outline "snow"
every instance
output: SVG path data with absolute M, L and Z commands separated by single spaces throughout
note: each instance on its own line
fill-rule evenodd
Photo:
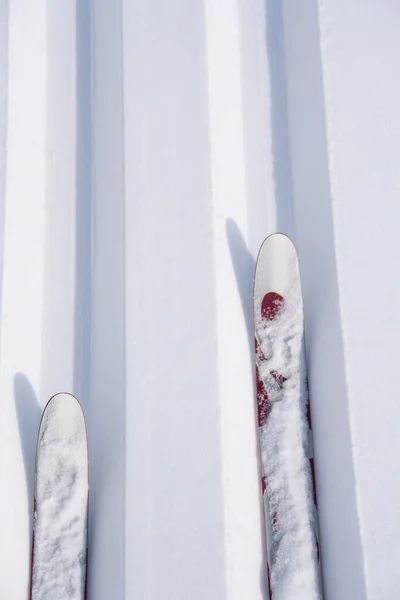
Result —
M 15 600 L 26 597 L 29 579 L 35 441 L 43 406 L 54 393 L 66 389 L 79 398 L 87 416 L 91 459 L 89 598 L 225 600 L 267 600 L 264 538 L 257 444 L 252 315 L 252 286 L 255 258 L 263 238 L 276 230 L 290 234 L 298 250 L 303 290 L 324 587 L 327 600 L 382 600 L 399 597 L 400 484 L 396 475 L 400 443 L 400 406 L 395 375 L 400 358 L 400 290 L 395 257 L 400 254 L 399 219 L 400 82 L 398 70 L 400 16 L 398 2 L 259 0 L 170 0 L 36 1 L 0 0 L 0 489 L 0 564 L 0 597 Z
M 34 546 L 32 574 L 32 600 L 83 600 L 85 595 L 88 489 L 88 462 L 86 432 L 82 411 L 74 397 L 68 394 L 59 394 L 50 400 L 44 412 L 39 432 L 36 463 L 35 480 Z

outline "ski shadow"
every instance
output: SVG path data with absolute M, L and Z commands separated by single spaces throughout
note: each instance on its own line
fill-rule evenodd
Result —
M 226 231 L 229 249 L 242 308 L 247 334 L 249 355 L 253 371 L 255 373 L 254 342 L 253 311 L 253 285 L 255 265 L 255 260 L 248 248 L 242 233 L 233 218 L 226 221 Z M 261 535 L 262 541 L 262 554 L 265 558 L 260 566 L 260 588 L 263 598 L 268 599 L 269 597 L 266 564 L 267 549 L 265 535 Z M 258 497 L 260 517 L 263 526 L 262 531 L 265 531 L 264 514 L 261 487 Z M 257 411 L 254 410 L 254 430 L 258 440 L 258 426 Z M 257 462 L 258 472 L 261 473 L 261 453 L 257 452 Z M 253 377 L 253 392 L 252 396 L 255 403 L 255 381 Z
M 226 231 L 229 248 L 242 308 L 247 333 L 249 353 L 252 364 L 254 364 L 254 340 L 252 311 L 253 293 L 253 284 L 255 264 L 255 260 L 248 249 L 242 233 L 233 219 L 227 219 L 226 224 Z
M 14 377 L 14 392 L 16 411 L 21 442 L 21 446 L 24 463 L 29 509 L 30 530 L 32 531 L 34 486 L 34 469 L 36 449 L 37 437 L 42 411 L 38 399 L 30 382 L 26 376 L 21 373 L 17 373 Z

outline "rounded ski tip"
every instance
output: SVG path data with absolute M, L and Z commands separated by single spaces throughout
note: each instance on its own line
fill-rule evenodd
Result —
M 59 392 L 51 397 L 48 401 L 43 411 L 44 412 L 50 408 L 57 407 L 57 409 L 61 409 L 79 411 L 83 413 L 82 407 L 78 399 L 72 394 L 68 392 Z
M 290 236 L 284 233 L 280 232 L 274 232 L 266 237 L 263 241 L 260 247 L 259 252 L 259 256 L 263 253 L 267 252 L 271 249 L 276 248 L 280 250 L 285 249 L 292 249 L 296 254 L 296 249 L 293 241 Z
M 69 393 L 62 392 L 56 394 L 49 399 L 43 411 L 41 425 L 41 429 L 50 419 L 55 427 L 67 435 L 74 435 L 77 431 L 83 429 L 86 433 L 86 427 L 83 409 L 80 403 L 76 397 Z
M 258 255 L 255 268 L 253 293 L 254 297 L 259 297 L 263 296 L 268 292 L 275 292 L 285 297 L 295 281 L 300 281 L 298 258 L 296 249 L 294 243 L 288 235 L 278 232 L 270 235 L 265 239 L 261 245 Z

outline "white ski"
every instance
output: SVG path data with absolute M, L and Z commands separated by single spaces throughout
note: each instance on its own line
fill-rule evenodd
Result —
M 296 250 L 290 238 L 282 234 L 272 234 L 262 244 L 257 260 L 254 285 L 254 308 L 258 417 L 262 470 L 262 486 L 264 502 L 267 545 L 267 558 L 270 593 L 273 600 L 321 600 L 322 594 L 319 560 L 319 551 L 315 488 L 313 480 L 313 455 L 304 342 L 303 304 L 298 260 Z
M 30 600 L 83 600 L 86 596 L 88 493 L 88 455 L 86 427 L 82 407 L 73 395 L 62 393 L 51 398 L 44 409 L 38 436 L 35 470 L 34 524 L 33 529 L 31 585 Z

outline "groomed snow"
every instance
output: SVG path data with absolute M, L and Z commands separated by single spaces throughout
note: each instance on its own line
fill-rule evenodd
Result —
M 400 285 L 395 263 L 400 253 L 400 109 L 400 4 L 389 0 L 281 0 L 116 0 L 48 1 L 0 0 L 0 490 L 0 597 L 9 600 L 26 598 L 29 582 L 35 444 L 42 409 L 53 394 L 66 389 L 78 397 L 87 415 L 91 460 L 89 599 L 267 600 L 262 509 L 257 444 L 252 315 L 252 286 L 255 258 L 262 240 L 275 230 L 289 234 L 295 241 L 302 275 L 324 586 L 327 600 L 383 600 L 400 597 L 400 484 L 396 475 L 400 444 L 400 407 L 396 374 L 400 360 Z

